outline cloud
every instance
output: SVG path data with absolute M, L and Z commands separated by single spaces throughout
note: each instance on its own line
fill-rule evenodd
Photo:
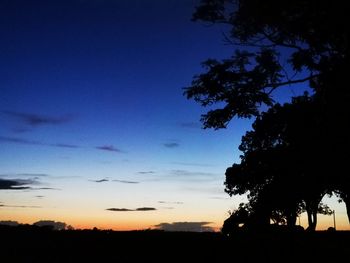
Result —
M 31 140 L 23 138 L 13 137 L 4 136 L 0 136 L 0 142 L 7 143 L 11 143 L 27 145 L 47 146 L 49 147 L 68 148 L 73 149 L 82 148 L 82 146 L 66 143 L 47 143 L 35 140 Z M 95 149 L 113 152 L 123 153 L 123 151 L 111 145 L 105 145 L 101 146 L 98 146 L 94 147 Z
M 138 211 L 153 211 L 158 209 L 151 207 L 141 207 L 139 208 L 134 209 L 122 208 L 108 208 L 105 210 L 117 212 L 121 212 Z
M 31 130 L 27 128 L 15 127 L 17 128 L 13 128 L 11 129 L 13 133 L 24 133 L 29 131 Z
M 181 126 L 179 127 L 186 128 L 195 129 L 199 129 L 201 128 L 201 124 L 197 122 L 182 122 L 178 124 Z
M 138 172 L 138 174 L 154 174 L 157 172 L 153 171 L 142 171 Z
M 80 148 L 80 146 L 71 144 L 60 143 L 56 143 L 54 144 L 48 144 L 48 146 L 58 147 L 63 148 Z
M 212 227 L 208 226 L 212 222 L 175 222 L 171 223 L 161 223 L 155 226 L 157 229 L 167 231 L 175 231 L 194 232 L 213 232 L 214 230 Z
M 58 188 L 46 187 L 42 187 L 40 188 L 31 188 L 31 190 L 62 190 Z
M 134 181 L 120 180 L 119 180 L 116 179 L 111 181 L 116 182 L 130 184 L 137 184 L 140 182 Z
M 197 176 L 204 177 L 211 177 L 216 175 L 213 173 L 206 172 L 194 171 L 183 170 L 179 169 L 174 169 L 176 170 L 171 170 L 170 173 L 171 175 L 180 177 L 184 176 L 185 177 L 190 177 Z
M 32 179 L 37 179 L 41 177 L 45 177 L 49 176 L 48 174 L 36 173 L 15 173 L 13 174 L 0 174 L 1 177 L 35 177 Z
M 18 144 L 31 145 L 48 146 L 50 147 L 69 148 L 80 148 L 80 146 L 71 144 L 61 143 L 46 143 L 34 140 L 30 140 L 22 138 L 12 137 L 0 136 L 0 142 L 14 143 Z
M 171 164 L 181 165 L 185 166 L 189 166 L 204 167 L 214 167 L 214 165 L 208 164 L 197 163 L 185 162 L 171 162 Z
M 21 138 L 10 137 L 0 136 L 0 141 L 5 142 L 16 143 L 21 144 L 38 145 L 46 145 L 43 143 L 38 141 L 30 140 L 25 139 Z
M 178 202 L 174 201 L 176 202 L 166 201 L 158 201 L 158 203 L 165 204 L 185 204 L 182 202 Z
M 0 205 L 2 207 L 17 208 L 43 208 L 40 206 L 32 206 L 18 205 Z
M 117 148 L 112 145 L 105 145 L 101 146 L 97 146 L 94 148 L 101 150 L 115 152 L 122 153 L 122 151 L 121 150 Z
M 9 179 L 4 179 L 0 178 L 0 190 L 22 190 L 31 189 L 30 185 L 34 184 L 36 182 L 33 180 L 13 179 L 7 180 Z
M 107 208 L 106 210 L 111 211 L 120 212 L 131 211 L 135 211 L 133 209 L 119 208 Z
M 89 180 L 89 181 L 98 183 L 107 182 L 110 180 L 106 178 L 102 178 L 104 179 L 94 180 Z
M 0 178 L 0 190 L 61 190 L 61 189 L 49 187 L 33 187 L 33 185 L 38 185 L 42 184 L 38 181 L 38 177 L 33 177 L 35 178 L 27 179 L 8 179 Z
M 180 144 L 176 142 L 167 142 L 169 143 L 164 143 L 163 146 L 167 148 L 175 148 L 180 146 Z
M 34 127 L 36 126 L 47 125 L 58 125 L 66 123 L 70 121 L 71 121 L 72 117 L 70 115 L 66 115 L 57 117 L 48 116 L 44 115 L 27 113 L 8 111 L 2 111 L 2 113 L 21 122 L 23 124 Z
M 152 211 L 156 210 L 156 208 L 150 207 L 142 207 L 140 208 L 136 208 L 135 211 Z

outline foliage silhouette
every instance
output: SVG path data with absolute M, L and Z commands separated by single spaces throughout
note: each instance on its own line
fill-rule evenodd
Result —
M 202 63 L 207 70 L 202 74 L 195 76 L 191 86 L 186 88 L 184 93 L 188 98 L 192 98 L 204 106 L 219 104 L 224 107 L 212 110 L 201 117 L 205 128 L 224 128 L 234 116 L 243 117 L 251 117 L 259 115 L 259 108 L 262 103 L 270 107 L 274 104 L 273 93 L 277 88 L 287 85 L 291 85 L 306 82 L 326 103 L 332 103 L 332 107 L 336 106 L 339 99 L 349 98 L 350 92 L 343 86 L 347 77 L 346 73 L 349 67 L 349 48 L 348 44 L 349 34 L 346 25 L 348 20 L 349 8 L 346 3 L 327 0 L 321 1 L 298 0 L 287 4 L 277 0 L 262 1 L 252 0 L 202 0 L 193 15 L 193 19 L 213 23 L 223 24 L 229 29 L 229 33 L 225 36 L 228 43 L 236 47 L 234 55 L 221 61 L 210 59 Z
M 324 173 L 325 166 L 328 162 L 322 151 L 323 134 L 318 132 L 322 127 L 322 115 L 315 99 L 306 94 L 303 96 L 295 97 L 292 102 L 283 105 L 277 104 L 259 116 L 253 124 L 253 130 L 246 133 L 239 148 L 243 153 L 240 164 L 235 164 L 226 171 L 225 191 L 230 195 L 243 194 L 247 193 L 251 209 L 251 214 L 255 214 L 262 208 L 265 212 L 265 221 L 268 225 L 270 220 L 286 222 L 289 227 L 294 228 L 297 216 L 306 209 L 308 216 L 309 230 L 315 230 L 317 222 L 317 213 L 330 214 L 330 209 L 320 203 L 325 194 L 332 194 L 336 187 L 333 183 L 333 175 Z
M 228 33 L 224 35 L 226 41 L 237 49 L 230 58 L 222 60 L 209 59 L 203 63 L 206 72 L 195 76 L 191 85 L 184 90 L 184 94 L 210 110 L 202 116 L 203 128 L 224 129 L 233 117 L 246 118 L 257 117 L 254 130 L 243 137 L 240 149 L 243 153 L 242 162 L 227 169 L 226 176 L 226 191 L 231 195 L 249 192 L 249 201 L 254 214 L 260 214 L 260 219 L 265 222 L 273 214 L 282 216 L 290 226 L 295 225 L 296 216 L 304 209 L 308 212 L 309 230 L 315 230 L 317 222 L 317 213 L 322 196 L 334 192 L 346 205 L 350 223 L 350 184 L 346 174 L 349 154 L 341 154 L 350 148 L 350 109 L 347 105 L 350 98 L 350 91 L 347 86 L 349 64 L 349 32 L 346 27 L 350 10 L 347 4 L 339 1 L 315 1 L 299 0 L 286 3 L 275 0 L 264 1 L 252 0 L 202 0 L 193 15 L 193 20 L 221 24 L 228 28 Z M 311 88 L 313 95 L 296 98 L 291 104 L 282 106 L 274 101 L 275 90 L 287 85 L 296 85 Z M 269 110 L 266 114 L 261 111 L 267 106 Z

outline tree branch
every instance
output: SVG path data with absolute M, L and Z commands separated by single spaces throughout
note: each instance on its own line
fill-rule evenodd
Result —
M 302 83 L 312 79 L 319 76 L 321 74 L 314 74 L 316 75 L 311 75 L 308 77 L 301 79 L 293 80 L 289 80 L 284 82 L 276 83 L 271 83 L 268 85 L 262 88 L 266 88 L 271 87 L 271 89 L 267 94 L 269 95 L 277 88 L 282 86 L 294 84 L 298 83 Z
M 289 48 L 297 49 L 299 51 L 304 51 L 304 49 L 297 45 L 293 44 L 288 44 L 284 42 L 280 41 L 277 40 L 273 38 L 272 34 L 270 34 L 266 33 L 263 29 L 262 32 L 262 33 L 265 37 L 267 39 L 271 42 L 272 42 L 274 46 L 278 46 L 277 45 Z

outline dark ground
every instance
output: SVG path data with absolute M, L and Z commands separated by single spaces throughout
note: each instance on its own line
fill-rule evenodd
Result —
M 0 262 L 23 262 L 27 263 L 50 262 L 241 262 L 329 262 L 349 262 L 350 256 L 350 232 L 341 231 L 335 232 L 318 232 L 314 233 L 300 232 L 290 233 L 286 232 L 264 233 L 240 233 L 230 238 L 224 236 L 220 233 L 163 232 L 159 231 L 137 231 L 123 232 L 86 230 L 78 231 L 52 231 L 47 229 L 18 227 L 0 227 Z

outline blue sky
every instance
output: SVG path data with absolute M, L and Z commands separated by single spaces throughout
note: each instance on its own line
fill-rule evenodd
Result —
M 2 33 L 0 45 L 0 178 L 8 180 L 26 180 L 30 188 L 21 190 L 0 190 L 0 219 L 31 222 L 42 219 L 61 220 L 78 227 L 112 227 L 116 229 L 144 228 L 164 223 L 179 222 L 211 222 L 213 227 L 219 227 L 227 216 L 227 211 L 236 207 L 243 197 L 230 198 L 223 192 L 224 170 L 239 159 L 238 147 L 241 137 L 251 124 L 250 120 L 234 120 L 228 129 L 218 131 L 202 130 L 199 120 L 200 116 L 206 110 L 183 97 L 183 88 L 190 85 L 193 75 L 203 72 L 200 63 L 208 58 L 226 58 L 232 53 L 232 47 L 223 44 L 223 28 L 189 21 L 195 5 L 200 1 L 184 0 L 151 1 L 141 0 L 78 0 L 26 1 L 10 0 L 0 2 L 0 29 Z M 157 210 L 128 213 L 107 211 L 108 207 L 135 210 L 143 207 L 151 207 Z

